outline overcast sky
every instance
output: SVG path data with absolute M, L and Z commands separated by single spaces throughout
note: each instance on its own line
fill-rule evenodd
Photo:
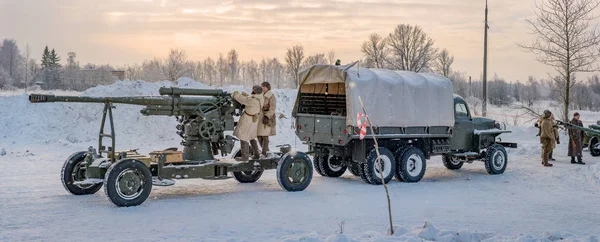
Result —
M 183 0 L 0 0 L 0 38 L 14 38 L 23 51 L 29 43 L 34 58 L 39 59 L 45 45 L 55 49 L 65 61 L 67 52 L 76 52 L 78 61 L 82 64 L 87 63 L 121 65 L 136 63 L 155 57 L 164 57 L 170 48 L 183 48 L 191 59 L 200 60 L 210 56 L 215 58 L 233 48 L 239 52 L 241 60 L 258 59 L 265 57 L 279 57 L 282 61 L 286 49 L 297 44 L 303 45 L 308 54 L 334 50 L 343 64 L 361 59 L 360 45 L 372 33 L 387 35 L 400 23 L 419 25 L 435 40 L 436 47 L 447 48 L 455 57 L 453 69 L 463 71 L 477 80 L 482 73 L 484 0 L 337 0 L 327 1 L 305 0 L 246 0 L 240 1 Z M 495 73 L 510 80 L 524 80 L 530 75 L 545 77 L 551 70 L 538 63 L 533 55 L 522 51 L 515 43 L 528 43 L 532 40 L 524 18 L 534 17 L 535 2 L 530 0 L 489 0 L 489 41 L 488 74 L 491 78 Z

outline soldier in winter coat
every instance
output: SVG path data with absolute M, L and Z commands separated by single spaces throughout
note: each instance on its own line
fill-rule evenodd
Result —
M 266 157 L 269 150 L 269 136 L 276 136 L 276 98 L 271 89 L 271 85 L 267 82 L 263 82 L 261 85 L 263 92 L 264 101 L 263 108 L 263 114 L 261 122 L 259 122 L 258 127 L 258 142 L 260 143 L 262 150 L 262 155 Z
M 550 153 L 552 153 L 554 145 L 556 141 L 556 137 L 552 120 L 551 115 L 553 114 L 548 110 L 544 110 L 544 116 L 540 125 L 541 129 L 540 140 L 542 144 L 542 164 L 547 167 L 552 167 L 553 165 L 548 162 Z
M 237 137 L 240 141 L 242 157 L 237 160 L 245 161 L 249 161 L 249 141 L 252 145 L 252 148 L 254 153 L 253 158 L 257 160 L 259 153 L 258 146 L 256 142 L 258 125 L 262 112 L 263 103 L 262 90 L 261 86 L 254 86 L 252 90 L 251 96 L 244 92 L 240 93 L 236 91 L 232 94 L 233 98 L 241 104 L 245 105 L 245 109 L 238 122 L 234 130 L 233 135 Z
M 571 156 L 571 164 L 586 164 L 582 161 L 583 139 L 585 135 L 583 131 L 576 129 L 569 129 L 569 138 L 568 155 Z M 569 123 L 576 126 L 583 126 L 583 124 L 580 120 L 580 115 L 576 112 L 573 119 Z M 575 161 L 575 157 L 577 157 L 577 161 Z
M 551 120 L 553 124 L 553 128 L 555 137 L 556 139 L 556 143 L 553 143 L 552 146 L 552 150 L 549 155 L 549 161 L 555 161 L 555 159 L 553 157 L 553 151 L 556 147 L 556 144 L 560 144 L 560 138 L 558 130 L 558 126 L 556 122 L 555 121 L 554 116 L 555 115 L 551 114 Z M 538 120 L 535 125 L 539 130 L 538 131 L 538 135 L 536 136 L 540 136 L 541 134 L 541 124 L 544 119 L 544 116 L 540 116 Z

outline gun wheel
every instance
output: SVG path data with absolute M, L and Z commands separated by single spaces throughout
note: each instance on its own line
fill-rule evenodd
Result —
M 595 157 L 600 156 L 600 149 L 596 148 L 596 146 L 598 143 L 598 138 L 596 137 L 594 137 L 590 139 L 589 146 L 589 150 L 591 155 Z
M 233 172 L 233 175 L 236 180 L 241 183 L 253 183 L 259 180 L 263 174 L 263 170 L 252 170 L 254 171 L 249 171 Z M 241 157 L 241 150 L 237 149 L 234 153 L 233 157 L 236 158 Z M 254 153 L 253 149 L 249 149 L 249 154 L 251 157 Z
M 144 202 L 148 197 L 152 188 L 152 175 L 148 167 L 141 161 L 130 159 L 119 161 L 110 166 L 106 173 L 104 182 L 105 192 L 108 198 L 117 206 L 136 206 Z
M 102 186 L 102 183 L 96 184 L 81 185 L 77 185 L 76 182 L 80 182 L 86 180 L 85 173 L 85 163 L 84 161 L 87 153 L 83 151 L 72 154 L 65 162 L 62 168 L 61 173 L 61 180 L 64 187 L 67 191 L 74 195 L 87 195 L 96 193 Z
M 278 182 L 282 188 L 288 191 L 301 191 L 305 189 L 310 183 L 312 179 L 313 171 L 311 167 L 311 162 L 307 155 L 301 152 L 297 152 L 293 155 L 288 153 L 281 158 L 278 164 L 277 169 L 277 176 Z

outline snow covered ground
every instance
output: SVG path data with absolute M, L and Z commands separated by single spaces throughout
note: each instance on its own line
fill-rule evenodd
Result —
M 279 187 L 273 170 L 266 172 L 256 184 L 241 184 L 232 179 L 220 181 L 196 180 L 179 180 L 173 187 L 154 187 L 149 199 L 138 207 L 118 208 L 109 202 L 102 191 L 90 196 L 72 196 L 63 189 L 59 176 L 63 162 L 71 153 L 96 145 L 102 105 L 69 103 L 29 104 L 25 92 L 0 93 L 0 241 L 39 240 L 43 241 L 72 240 L 105 241 L 347 241 L 499 241 L 600 241 L 600 159 L 584 154 L 585 165 L 570 165 L 565 142 L 558 146 L 554 155 L 557 160 L 552 168 L 541 167 L 537 130 L 529 126 L 508 126 L 514 133 L 502 136 L 504 141 L 517 141 L 520 148 L 509 150 L 509 166 L 503 175 L 492 176 L 487 174 L 482 163 L 467 164 L 459 171 L 446 170 L 438 156 L 429 161 L 425 177 L 421 182 L 410 184 L 393 181 L 388 184 L 391 198 L 394 224 L 398 227 L 394 236 L 388 236 L 387 206 L 383 187 L 369 185 L 348 173 L 340 178 L 324 178 L 315 173 L 311 185 L 303 192 L 287 193 Z M 114 109 L 117 137 L 117 149 L 138 148 L 143 152 L 175 146 L 179 147 L 179 138 L 175 133 L 175 118 L 141 116 L 139 106 L 119 105 Z M 106 96 L 143 95 L 157 95 L 159 86 L 171 86 L 169 82 L 149 83 L 138 81 L 95 87 L 83 93 L 59 92 L 55 94 Z M 293 133 L 290 115 L 296 90 L 276 90 L 279 114 L 278 135 L 272 145 L 289 143 L 301 150 L 305 150 Z M 184 79 L 178 85 L 184 87 L 207 88 L 201 84 Z M 490 112 L 503 114 L 511 111 L 493 107 Z M 584 113 L 591 121 L 600 116 L 596 113 Z M 244 87 L 227 87 L 226 90 L 238 90 Z

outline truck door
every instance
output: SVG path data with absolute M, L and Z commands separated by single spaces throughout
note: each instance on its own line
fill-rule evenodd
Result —
M 460 151 L 465 152 L 472 150 L 472 141 L 474 129 L 473 121 L 467 104 L 463 100 L 459 99 L 455 99 L 455 103 L 454 107 L 455 111 L 455 124 L 453 130 L 453 135 L 451 143 L 452 145 L 452 150 L 456 150 Z

